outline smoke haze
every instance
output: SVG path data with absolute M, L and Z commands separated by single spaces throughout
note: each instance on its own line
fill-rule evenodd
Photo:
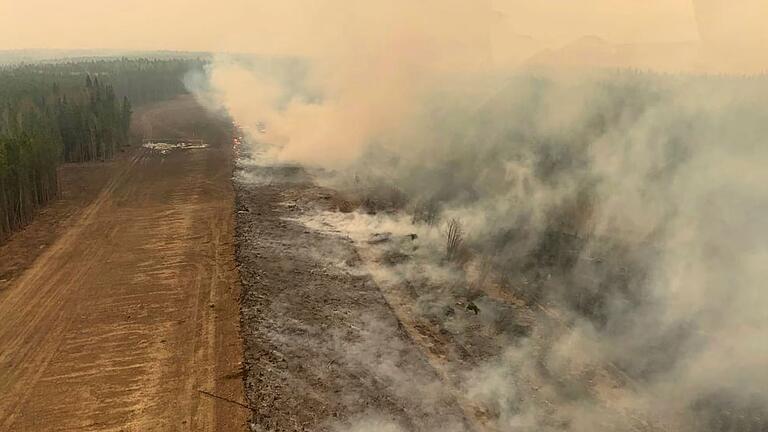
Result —
M 209 51 L 216 54 L 204 73 L 189 74 L 186 85 L 209 110 L 227 113 L 243 130 L 255 160 L 238 161 L 242 165 L 297 163 L 316 170 L 318 181 L 342 192 L 358 211 L 317 213 L 303 222 L 316 230 L 330 227 L 354 240 L 370 273 L 388 296 L 408 289 L 413 301 L 404 312 L 428 320 L 473 350 L 466 363 L 439 363 L 444 380 L 417 381 L 403 374 L 397 346 L 371 322 L 364 341 L 349 348 L 348 364 L 362 363 L 398 386 L 397 394 L 415 405 L 434 394 L 463 397 L 458 417 L 478 414 L 487 430 L 748 432 L 768 430 L 768 291 L 764 288 L 768 275 L 768 75 L 768 3 L 764 0 L 583 0 L 327 0 L 223 0 L 105 1 L 0 0 L 0 49 L 105 49 Z M 371 413 L 335 426 L 340 431 L 403 431 L 388 413 Z M 370 246 L 369 238 L 386 234 L 385 246 Z M 262 181 L 241 174 L 239 182 Z
M 487 263 L 496 282 L 530 303 L 553 309 L 564 326 L 542 325 L 521 339 L 505 333 L 495 358 L 466 372 L 463 388 L 473 401 L 492 408 L 499 430 L 621 430 L 748 431 L 766 428 L 767 384 L 763 370 L 768 361 L 768 301 L 764 288 L 768 270 L 768 234 L 763 221 L 768 217 L 766 119 L 768 80 L 763 76 L 707 75 L 720 72 L 758 73 L 766 64 L 756 48 L 766 37 L 758 24 L 736 25 L 742 13 L 723 2 L 669 3 L 633 18 L 632 27 L 618 17 L 633 10 L 630 2 L 610 6 L 596 1 L 583 28 L 565 18 L 572 5 L 556 11 L 510 1 L 505 5 L 456 1 L 370 3 L 338 2 L 332 7 L 302 7 L 274 13 L 294 20 L 279 56 L 218 56 L 203 77 L 189 77 L 200 98 L 214 109 L 225 110 L 244 128 L 253 146 L 273 159 L 337 170 L 333 186 L 361 195 L 384 188 L 402 196 L 414 218 L 381 215 L 338 220 L 333 224 L 363 240 L 383 226 L 403 235 L 418 229 L 425 248 L 418 255 L 433 270 L 425 273 L 433 284 L 445 284 L 443 239 L 417 219 L 424 206 L 434 206 L 441 226 L 450 220 L 461 221 L 467 256 L 447 279 L 472 280 L 472 269 Z M 622 384 L 608 385 L 584 377 L 610 368 L 626 379 Z M 378 276 L 381 283 L 404 281 L 418 272 L 397 266 L 394 274 Z M 361 419 L 359 429 L 399 430 L 375 417 Z M 549 412 L 538 405 L 526 384 L 536 383 L 551 405 Z M 766 16 L 761 2 L 744 2 L 756 16 Z M 644 430 L 626 419 L 636 415 L 653 423 Z M 570 38 L 589 29 L 598 37 Z M 661 15 L 663 26 L 649 25 Z
M 376 268 L 372 271 L 382 286 L 428 279 L 431 286 L 499 284 L 532 302 L 555 308 L 560 325 L 541 323 L 523 343 L 504 331 L 499 357 L 467 372 L 465 389 L 473 400 L 497 408 L 499 430 L 624 430 L 745 431 L 765 428 L 766 383 L 760 372 L 768 357 L 760 337 L 768 328 L 764 294 L 766 233 L 760 222 L 768 210 L 761 167 L 768 159 L 761 143 L 766 133 L 764 113 L 759 108 L 767 93 L 764 79 L 669 78 L 635 73 L 618 73 L 574 80 L 518 78 L 479 109 L 436 116 L 424 127 L 435 132 L 397 148 L 367 150 L 360 165 L 362 187 L 349 180 L 348 187 L 366 193 L 367 185 L 394 185 L 417 206 L 426 201 L 437 202 L 444 220 L 461 220 L 472 256 L 459 275 L 444 269 L 444 237 L 440 231 L 402 216 L 324 215 L 316 226 L 332 224 L 364 245 L 371 233 L 390 232 L 397 236 L 417 232 L 421 244 L 413 259 L 427 268 L 402 264 L 391 270 Z M 536 404 L 530 384 L 545 394 L 565 426 L 553 427 L 551 413 Z M 472 270 L 489 258 L 497 275 L 479 283 Z M 621 385 L 586 377 L 617 368 L 626 381 Z M 417 303 L 439 310 L 443 300 L 426 290 Z M 498 305 L 482 295 L 477 301 L 487 318 Z M 577 398 L 562 391 L 563 385 L 590 389 Z M 627 420 L 635 417 L 650 421 L 654 428 L 638 428 Z

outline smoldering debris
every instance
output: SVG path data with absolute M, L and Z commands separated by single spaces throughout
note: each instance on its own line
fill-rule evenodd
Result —
M 650 75 L 618 76 L 574 90 L 597 103 L 553 129 L 548 118 L 555 101 L 572 98 L 573 89 L 554 82 L 540 83 L 537 95 L 508 93 L 470 115 L 471 125 L 456 137 L 423 141 L 423 152 L 393 161 L 370 153 L 364 161 L 370 175 L 350 181 L 339 177 L 332 184 L 354 197 L 361 184 L 394 182 L 407 198 L 400 212 L 320 213 L 303 221 L 310 227 L 330 226 L 355 240 L 383 292 L 413 321 L 415 332 L 466 354 L 446 357 L 445 369 L 454 373 L 486 370 L 488 380 L 516 394 L 513 400 L 495 390 L 474 402 L 489 409 L 482 417 L 493 427 L 526 430 L 615 430 L 752 431 L 766 427 L 766 417 L 754 407 L 767 401 L 758 365 L 766 359 L 765 348 L 755 337 L 768 323 L 756 305 L 766 305 L 759 288 L 762 270 L 756 263 L 768 245 L 744 234 L 762 232 L 749 215 L 768 214 L 758 170 L 732 171 L 768 159 L 759 141 L 766 131 L 754 98 L 745 96 L 752 84 L 763 95 L 762 81 L 700 78 L 678 81 Z M 401 248 L 388 239 L 417 232 L 416 247 Z M 718 101 L 702 105 L 690 96 L 705 89 Z M 430 202 L 440 216 L 421 217 L 424 202 Z M 521 373 L 526 379 L 503 380 L 493 373 Z M 728 202 L 728 218 L 711 199 Z M 466 249 L 461 260 L 445 258 L 455 257 L 456 244 Z M 528 368 L 502 360 L 516 355 Z M 717 185 L 699 174 L 717 172 Z M 723 246 L 735 256 L 726 259 L 718 250 Z M 446 153 L 435 150 L 447 142 L 454 142 Z M 704 372 L 713 366 L 723 380 Z M 529 105 L 548 108 L 532 115 Z M 464 186 L 446 190 L 458 181 Z M 728 283 L 723 275 L 735 275 Z
M 363 65 L 343 47 L 330 58 L 308 61 L 305 86 L 285 86 L 245 65 L 222 58 L 210 71 L 215 106 L 225 107 L 244 124 L 269 123 L 266 133 L 253 134 L 254 149 L 275 155 L 278 164 L 299 162 L 324 168 L 323 175 L 305 177 L 337 192 L 336 205 L 295 216 L 308 230 L 350 238 L 361 253 L 358 268 L 371 274 L 408 331 L 453 391 L 470 395 L 461 404 L 482 429 L 583 431 L 606 430 L 750 431 L 766 429 L 766 418 L 756 406 L 768 404 L 768 384 L 762 370 L 768 362 L 766 295 L 768 244 L 764 221 L 768 215 L 767 124 L 768 77 L 760 76 L 661 75 L 634 71 L 567 73 L 560 71 L 503 71 L 472 67 L 446 68 L 443 57 L 422 59 L 407 47 L 403 52 L 381 53 L 382 42 L 364 58 L 379 60 Z M 415 46 L 428 52 L 448 52 L 437 38 Z M 392 240 L 413 233 L 418 235 L 411 243 Z M 349 52 L 367 52 L 355 44 Z
M 197 139 L 192 141 L 180 140 L 168 140 L 167 142 L 162 140 L 159 141 L 155 140 L 144 140 L 142 147 L 158 152 L 162 154 L 166 154 L 173 150 L 184 150 L 203 149 L 208 148 L 208 145 L 201 140 Z
M 373 233 L 367 241 L 370 244 L 378 244 L 390 241 L 392 236 L 392 234 L 388 232 L 384 232 L 382 233 Z
M 251 405 L 260 408 L 253 417 L 252 430 L 365 430 L 371 426 L 378 429 L 464 431 L 467 427 L 453 396 L 407 337 L 369 274 L 356 268 L 363 262 L 352 243 L 331 225 L 325 224 L 322 230 L 311 230 L 296 222 L 308 212 L 318 209 L 333 209 L 333 192 L 305 182 L 238 183 L 238 202 L 243 211 L 237 214 L 238 258 L 244 292 L 242 313 L 247 367 L 246 386 Z M 402 244 L 396 237 L 385 243 Z M 250 171 L 261 169 L 250 165 Z
M 479 430 L 503 430 L 511 426 L 523 427 L 523 420 L 514 411 L 520 410 L 519 415 L 528 416 L 530 424 L 521 430 L 551 430 L 543 427 L 556 423 L 568 424 L 568 417 L 551 407 L 551 399 L 565 397 L 577 388 L 583 389 L 568 398 L 582 397 L 581 403 L 594 406 L 595 411 L 602 406 L 591 393 L 593 384 L 582 384 L 583 372 L 572 372 L 567 364 L 536 363 L 533 359 L 548 363 L 554 343 L 566 333 L 568 324 L 547 316 L 541 310 L 532 310 L 526 303 L 507 293 L 498 293 L 494 278 L 486 276 L 482 282 L 477 275 L 459 270 L 442 259 L 442 239 L 439 233 L 431 244 L 421 241 L 416 249 L 400 249 L 410 259 L 381 265 L 392 252 L 392 243 L 369 243 L 361 236 L 362 243 L 358 245 L 365 264 L 406 327 L 411 329 L 414 339 L 422 341 L 427 356 L 437 356 L 432 363 L 447 376 L 462 377 L 452 383 L 456 392 L 473 394 L 466 403 L 481 411 L 472 419 L 484 426 Z M 521 386 L 526 389 L 552 386 L 547 401 L 537 401 L 535 396 L 523 393 L 513 400 L 488 400 L 489 395 L 474 394 L 478 388 L 490 384 L 506 387 L 505 392 Z M 344 228 L 345 221 L 337 219 L 333 212 L 304 218 L 306 225 L 316 227 L 331 220 L 339 232 L 353 233 L 354 229 Z M 522 371 L 502 359 L 513 352 L 523 358 L 531 357 L 532 363 L 525 377 L 518 376 Z M 517 377 L 514 381 L 506 379 L 501 385 L 498 376 L 489 376 L 490 371 L 502 370 Z M 610 382 L 618 382 L 620 378 L 611 378 L 611 371 L 601 371 Z M 600 369 L 599 365 L 583 366 L 589 370 Z M 559 376 L 555 383 L 545 384 L 555 376 Z M 618 419 L 624 418 L 621 413 L 612 413 Z M 522 405 L 532 411 L 523 413 Z M 534 409 L 541 414 L 532 415 Z

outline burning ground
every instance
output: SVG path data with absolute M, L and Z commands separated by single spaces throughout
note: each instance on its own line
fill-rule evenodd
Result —
M 369 144 L 356 162 L 334 171 L 309 169 L 242 156 L 239 173 L 239 255 L 247 303 L 244 310 L 251 404 L 263 408 L 254 418 L 255 428 L 275 429 L 617 431 L 758 431 L 766 429 L 765 333 L 764 256 L 765 177 L 758 166 L 766 161 L 762 78 L 662 77 L 646 74 L 623 73 L 572 81 L 530 76 L 513 79 L 498 93 L 471 107 L 428 102 L 424 117 Z M 249 148 L 262 150 L 266 144 L 256 134 Z
M 529 39 L 494 36 L 497 12 L 489 2 L 427 0 L 420 2 L 339 2 L 336 7 L 290 9 L 288 16 L 301 22 L 272 57 L 218 56 L 203 74 L 189 76 L 188 85 L 209 108 L 228 113 L 243 129 L 250 154 L 241 157 L 237 180 L 240 190 L 240 257 L 248 303 L 244 311 L 252 405 L 268 404 L 253 420 L 265 428 L 382 430 L 679 431 L 760 431 L 768 429 L 768 381 L 764 372 L 768 359 L 768 300 L 764 286 L 768 276 L 768 175 L 768 109 L 768 80 L 765 75 L 696 75 L 684 71 L 729 71 L 729 65 L 656 68 L 667 73 L 589 69 L 589 50 L 572 53 L 586 62 L 547 67 L 500 58 L 497 54 Z M 362 329 L 345 340 L 345 322 Z M 321 359 L 338 375 L 330 376 L 313 360 Z M 360 343 L 378 348 L 377 355 L 356 347 Z M 346 315 L 378 318 L 340 321 Z M 375 389 L 360 384 L 378 376 Z M 366 298 L 361 304 L 347 304 L 345 299 Z M 260 382 L 286 382 L 279 389 Z M 298 319 L 305 333 L 291 330 Z
M 252 430 L 332 430 L 361 421 L 385 424 L 396 422 L 411 430 L 438 428 L 446 430 L 466 430 L 466 420 L 452 395 L 441 390 L 442 384 L 438 376 L 405 332 L 372 278 L 361 269 L 362 263 L 353 243 L 349 239 L 309 229 L 294 219 L 318 208 L 332 208 L 337 197 L 334 192 L 312 185 L 299 167 L 255 167 L 251 166 L 243 174 L 257 174 L 267 182 L 239 184 L 237 221 L 238 257 L 244 293 L 242 314 L 243 334 L 245 339 L 246 387 L 250 402 L 254 409 Z M 379 421 L 370 416 L 382 416 Z
M 238 256 L 244 289 L 243 327 L 246 343 L 247 389 L 254 412 L 253 430 L 358 430 L 362 431 L 449 430 L 579 430 L 597 426 L 604 430 L 662 430 L 628 407 L 614 406 L 612 400 L 631 380 L 613 365 L 596 366 L 569 356 L 567 338 L 587 338 L 595 336 L 571 333 L 567 319 L 544 304 L 501 286 L 488 264 L 453 263 L 446 248 L 445 234 L 436 226 L 421 226 L 391 215 L 380 216 L 349 210 L 356 205 L 332 190 L 311 185 L 300 167 L 251 167 L 246 169 L 267 182 L 240 184 L 238 191 Z M 589 417 L 600 415 L 599 425 Z

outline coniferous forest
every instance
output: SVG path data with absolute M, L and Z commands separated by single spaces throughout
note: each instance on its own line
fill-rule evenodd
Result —
M 38 209 L 59 195 L 57 168 L 61 162 L 84 162 L 109 160 L 127 141 L 133 104 L 140 104 L 167 99 L 186 92 L 182 78 L 187 71 L 203 64 L 200 60 L 171 60 L 120 59 L 80 62 L 18 65 L 0 68 L 0 242 L 30 221 Z

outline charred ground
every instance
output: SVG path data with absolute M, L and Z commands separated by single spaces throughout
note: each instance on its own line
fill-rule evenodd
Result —
M 331 430 L 351 424 L 373 412 L 387 413 L 384 420 L 396 423 L 409 430 L 426 430 L 439 427 L 465 429 L 466 421 L 452 394 L 439 391 L 439 377 L 404 329 L 374 281 L 360 267 L 362 263 L 351 240 L 310 230 L 294 218 L 321 208 L 337 208 L 340 200 L 335 192 L 313 185 L 303 170 L 295 167 L 257 168 L 249 172 L 268 180 L 258 184 L 237 184 L 237 255 L 243 288 L 242 325 L 245 343 L 246 389 L 249 401 L 254 410 L 251 428 L 256 431 L 280 430 L 303 431 Z M 413 393 L 414 383 L 422 383 L 421 392 Z

